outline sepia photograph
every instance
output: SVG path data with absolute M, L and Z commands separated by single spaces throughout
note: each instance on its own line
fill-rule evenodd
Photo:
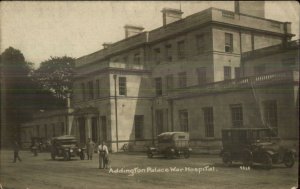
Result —
M 296 1 L 0 1 L 0 104 L 1 108 L 0 131 L 0 189 L 172 189 L 299 189 L 299 26 L 300 4 Z

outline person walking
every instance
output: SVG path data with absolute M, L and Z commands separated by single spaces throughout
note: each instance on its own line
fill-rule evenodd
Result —
M 14 159 L 13 163 L 16 163 L 17 159 L 21 162 L 22 161 L 19 155 L 20 147 L 17 141 L 14 141 L 14 147 L 13 145 L 14 155 Z
M 104 141 L 103 140 L 99 146 L 98 146 L 99 162 L 99 169 L 103 169 L 108 168 L 108 154 L 109 154 L 107 146 L 106 146 Z
M 87 154 L 88 160 L 92 160 L 93 155 L 95 146 L 95 143 L 89 138 L 88 137 L 87 148 Z

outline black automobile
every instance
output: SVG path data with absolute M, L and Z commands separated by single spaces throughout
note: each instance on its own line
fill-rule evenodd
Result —
M 266 168 L 271 168 L 273 164 L 278 164 L 283 163 L 287 167 L 293 167 L 295 160 L 296 151 L 291 149 L 286 148 L 280 145 L 280 139 L 276 135 L 274 131 L 268 128 L 229 128 L 222 130 L 222 140 L 223 148 L 220 154 L 222 158 L 225 165 L 230 166 L 234 161 L 238 162 L 242 162 L 244 166 L 252 166 L 253 163 L 258 163 L 262 164 Z
M 189 158 L 192 150 L 189 146 L 189 133 L 183 132 L 166 132 L 159 135 L 158 134 L 157 141 L 158 139 L 157 147 L 149 147 L 147 151 L 147 155 L 150 159 L 151 158 L 155 155 L 161 155 L 165 156 L 169 158 L 178 157 L 182 156 L 186 158 Z
M 66 160 L 70 160 L 71 158 L 72 157 L 79 156 L 81 160 L 84 160 L 85 156 L 85 148 L 83 147 L 79 147 L 79 144 L 77 140 L 74 136 L 67 135 L 64 135 L 62 136 L 52 138 L 51 144 L 52 142 L 51 151 L 51 157 L 53 160 L 57 157 L 63 157 L 65 161 Z

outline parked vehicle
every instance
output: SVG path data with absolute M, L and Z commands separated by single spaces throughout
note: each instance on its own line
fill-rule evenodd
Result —
M 79 156 L 81 160 L 84 160 L 85 156 L 85 147 L 79 147 L 79 144 L 77 140 L 74 136 L 66 135 L 61 136 L 52 138 L 51 157 L 53 160 L 57 157 L 63 157 L 65 161 L 66 160 L 70 160 L 71 158 L 72 157 Z
M 295 151 L 284 147 L 279 144 L 280 140 L 274 133 L 271 129 L 267 128 L 230 128 L 222 130 L 222 138 L 223 148 L 221 152 L 221 156 L 225 165 L 230 166 L 233 161 L 238 161 L 242 162 L 246 166 L 252 166 L 253 163 L 258 163 L 263 164 L 267 168 L 271 168 L 272 164 L 276 164 L 283 163 L 287 167 L 293 167 L 295 160 Z
M 170 158 L 183 156 L 185 158 L 189 158 L 192 150 L 189 146 L 189 133 L 183 132 L 166 132 L 159 135 L 158 134 L 157 141 L 158 139 L 157 147 L 149 147 L 147 151 L 147 154 L 149 158 L 151 158 L 155 155 L 162 155 Z
M 31 137 L 31 144 L 30 148 L 33 153 L 48 151 L 49 147 L 49 146 L 46 139 L 42 137 Z

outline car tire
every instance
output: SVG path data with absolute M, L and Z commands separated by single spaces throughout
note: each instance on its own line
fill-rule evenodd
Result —
M 265 168 L 267 169 L 271 169 L 272 167 L 272 159 L 271 155 L 270 155 L 266 153 L 263 155 L 263 163 Z
M 287 154 L 284 158 L 284 165 L 289 168 L 293 167 L 293 166 L 295 162 L 295 158 L 293 154 Z
M 152 152 L 148 152 L 147 155 L 148 158 L 153 158 L 153 153 Z
M 66 161 L 70 160 L 70 156 L 69 152 L 65 152 L 64 155 L 64 160 Z
M 230 167 L 232 164 L 231 154 L 229 152 L 225 152 L 224 154 L 223 152 L 222 159 L 224 164 L 228 167 Z
M 83 160 L 85 159 L 85 155 L 82 151 L 80 154 L 80 159 Z
M 243 152 L 242 159 L 243 165 L 247 167 L 249 166 L 251 167 L 253 163 L 253 157 L 250 151 L 248 150 L 247 150 Z
M 55 154 L 53 153 L 51 153 L 51 159 L 54 160 L 55 160 Z
M 190 157 L 190 153 L 188 152 L 184 152 L 184 158 L 187 159 Z

